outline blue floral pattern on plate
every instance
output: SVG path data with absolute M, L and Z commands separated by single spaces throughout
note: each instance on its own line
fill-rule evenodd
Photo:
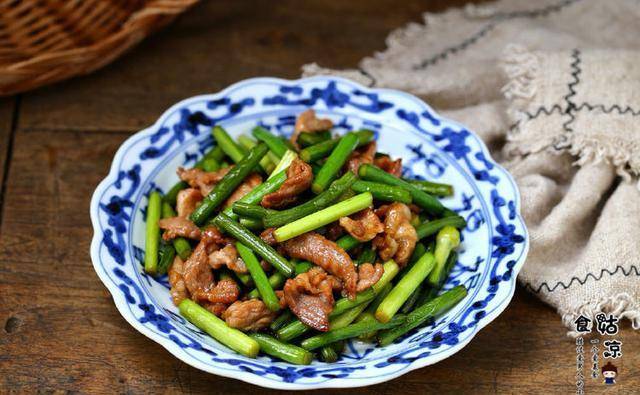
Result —
M 411 370 L 438 362 L 463 348 L 479 330 L 498 316 L 509 303 L 515 288 L 516 276 L 526 257 L 528 246 L 527 232 L 519 213 L 519 194 L 514 181 L 506 171 L 494 162 L 480 139 L 462 125 L 441 117 L 418 98 L 398 91 L 366 88 L 348 80 L 332 77 L 315 77 L 293 81 L 269 78 L 259 78 L 242 81 L 217 94 L 199 96 L 182 101 L 166 111 L 154 125 L 130 137 L 117 151 L 109 174 L 96 190 L 91 203 L 91 215 L 94 231 L 91 254 L 95 270 L 112 294 L 118 310 L 130 324 L 187 363 L 202 370 L 271 388 L 302 389 L 363 386 L 389 380 Z M 214 144 L 209 132 L 212 125 L 221 124 L 234 136 L 245 133 L 257 124 L 286 137 L 292 132 L 296 115 L 311 106 L 320 116 L 333 119 L 338 133 L 363 127 L 375 131 L 380 150 L 403 159 L 405 175 L 455 184 L 455 196 L 444 199 L 445 204 L 467 219 L 469 225 L 462 233 L 463 241 L 458 261 L 444 289 L 463 283 L 470 293 L 459 305 L 427 326 L 412 332 L 385 348 L 352 341 L 339 361 L 332 364 L 316 362 L 309 366 L 296 366 L 264 356 L 250 360 L 229 350 L 184 320 L 170 300 L 167 279 L 147 276 L 142 269 L 146 196 L 151 187 L 166 191 L 177 181 L 176 167 L 193 165 L 202 154 Z

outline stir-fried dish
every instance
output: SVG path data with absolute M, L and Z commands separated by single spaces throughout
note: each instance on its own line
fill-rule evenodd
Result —
M 159 191 L 151 191 L 146 216 L 145 271 L 152 275 L 168 275 L 171 298 L 184 318 L 240 354 L 254 358 L 260 351 L 294 364 L 309 364 L 315 356 L 329 363 L 338 360 L 348 338 L 386 345 L 448 311 L 467 295 L 463 285 L 441 290 L 456 261 L 461 229 L 465 227 L 465 220 L 444 206 L 439 198 L 453 195 L 452 185 L 402 178 L 402 160 L 377 151 L 374 133 L 367 130 L 353 131 L 338 137 L 331 134 L 332 121 L 318 118 L 312 109 L 299 115 L 290 141 L 259 126 L 234 141 L 220 125 L 211 131 L 217 143 L 193 168 L 177 168 L 180 181 L 163 196 Z

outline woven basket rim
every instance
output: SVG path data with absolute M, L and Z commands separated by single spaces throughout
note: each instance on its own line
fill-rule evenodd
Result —
M 86 45 L 51 51 L 47 50 L 8 64 L 0 65 L 0 95 L 8 95 L 21 92 L 77 75 L 86 74 L 104 66 L 151 34 L 170 22 L 178 15 L 199 1 L 197 0 L 150 0 L 140 8 L 128 15 L 126 20 L 114 31 L 108 35 Z M 22 20 L 17 20 L 10 23 L 20 24 Z M 29 19 L 28 14 L 18 19 Z

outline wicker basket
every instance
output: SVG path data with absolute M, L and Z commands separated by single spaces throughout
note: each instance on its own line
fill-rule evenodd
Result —
M 0 95 L 9 95 L 61 80 L 75 75 L 88 73 L 107 64 L 155 30 L 170 22 L 175 16 L 194 4 L 196 0 L 0 0 Z

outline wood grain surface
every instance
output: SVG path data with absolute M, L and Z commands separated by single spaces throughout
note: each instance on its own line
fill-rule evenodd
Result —
M 94 273 L 88 253 L 92 230 L 88 214 L 91 195 L 98 182 L 106 175 L 115 151 L 129 135 L 153 122 L 169 105 L 188 96 L 216 91 L 240 79 L 256 76 L 297 77 L 302 64 L 313 61 L 329 67 L 353 67 L 364 56 L 383 49 L 388 32 L 411 21 L 420 21 L 420 11 L 439 11 L 465 1 L 376 0 L 338 1 L 227 1 L 202 3 L 119 60 L 99 72 L 22 95 L 0 100 L 0 203 L 0 392 L 161 393 L 213 393 L 238 394 L 271 392 L 241 382 L 204 373 L 186 365 L 129 326 L 117 312 L 110 295 Z M 508 309 L 458 354 L 436 365 L 412 372 L 388 383 L 351 390 L 324 390 L 323 393 L 575 393 L 575 343 L 566 337 L 559 315 L 520 287 Z M 610 389 L 589 377 L 590 348 L 586 347 L 586 393 L 614 392 L 635 393 L 640 387 L 640 335 L 626 327 L 618 337 L 623 341 L 623 358 L 615 363 L 619 369 L 619 383 Z

